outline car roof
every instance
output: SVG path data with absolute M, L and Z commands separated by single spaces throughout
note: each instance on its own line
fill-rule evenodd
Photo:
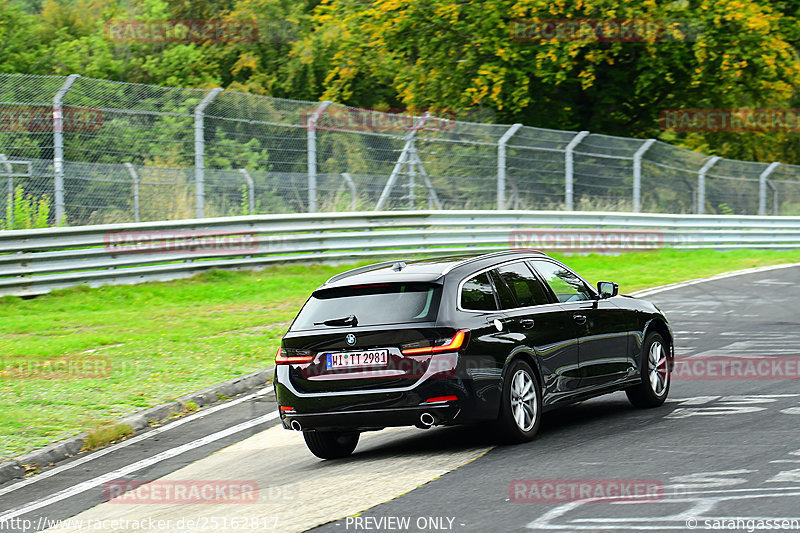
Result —
M 320 288 L 329 288 L 347 286 L 358 284 L 397 282 L 435 282 L 444 277 L 447 273 L 463 266 L 474 266 L 475 270 L 501 262 L 505 259 L 528 256 L 537 257 L 546 256 L 541 252 L 534 250 L 504 250 L 497 252 L 482 254 L 478 253 L 462 255 L 410 260 L 391 260 L 360 267 L 335 275 L 325 282 Z

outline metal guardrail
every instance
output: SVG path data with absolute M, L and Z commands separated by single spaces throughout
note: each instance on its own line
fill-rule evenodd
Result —
M 239 269 L 259 268 L 283 262 L 338 262 L 400 256 L 453 254 L 499 250 L 513 247 L 582 252 L 609 252 L 666 247 L 685 248 L 800 248 L 800 217 L 733 216 L 544 211 L 407 211 L 272 215 L 6 231 L 0 231 L 0 295 L 30 296 L 81 284 L 93 286 L 176 279 L 214 268 Z

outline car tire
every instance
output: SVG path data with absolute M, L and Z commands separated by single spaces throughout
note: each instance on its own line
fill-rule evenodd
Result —
M 323 459 L 335 459 L 347 457 L 353 452 L 357 445 L 359 438 L 359 432 L 318 431 L 307 431 L 302 434 L 309 450 L 316 456 Z
M 668 357 L 669 347 L 659 333 L 651 332 L 645 338 L 642 351 L 642 364 L 640 365 L 641 383 L 635 386 L 626 389 L 626 393 L 629 400 L 636 408 L 649 408 L 661 406 L 666 400 L 671 383 L 670 368 Z
M 536 436 L 541 422 L 542 408 L 541 388 L 536 377 L 529 364 L 522 360 L 517 359 L 510 364 L 503 382 L 500 410 L 497 425 L 504 442 L 509 443 L 518 443 L 530 441 Z

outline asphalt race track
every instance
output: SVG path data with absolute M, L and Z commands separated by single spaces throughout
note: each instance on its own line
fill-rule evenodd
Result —
M 353 457 L 340 461 L 319 461 L 308 452 L 299 434 L 276 427 L 275 402 L 268 388 L 146 432 L 107 449 L 80 456 L 29 479 L 0 486 L 0 531 L 306 531 L 487 531 L 800 530 L 800 383 L 797 379 L 800 348 L 800 266 L 790 266 L 685 285 L 647 296 L 668 315 L 676 336 L 676 354 L 680 360 L 666 405 L 652 410 L 633 409 L 622 392 L 546 414 L 538 438 L 529 444 L 497 447 L 483 428 L 392 429 L 364 435 Z M 145 498 L 109 501 L 108 483 L 157 481 L 171 487 L 199 482 L 257 487 L 250 500 L 234 503 L 149 501 Z

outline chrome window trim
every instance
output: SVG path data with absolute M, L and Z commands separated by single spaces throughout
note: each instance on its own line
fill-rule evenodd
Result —
M 544 253 L 537 251 L 526 251 L 504 250 L 494 252 L 473 257 L 462 260 L 449 265 L 440 273 L 444 276 L 456 268 L 463 266 L 472 262 L 497 256 L 519 254 L 527 254 L 529 255 L 547 257 Z
M 486 314 L 493 314 L 516 311 L 523 309 L 542 308 L 546 306 L 560 305 L 560 302 L 550 303 L 524 307 L 517 307 L 509 309 L 481 310 L 466 309 L 461 306 L 461 296 L 463 288 L 466 282 L 479 275 L 504 266 L 520 262 L 525 262 L 531 259 L 529 256 L 525 258 L 517 258 L 487 267 L 469 274 L 459 282 L 457 289 L 457 301 L 456 309 L 462 312 Z M 538 274 L 532 273 L 537 280 L 538 282 Z M 580 278 L 584 283 L 586 282 Z M 550 286 L 545 287 L 549 289 Z

